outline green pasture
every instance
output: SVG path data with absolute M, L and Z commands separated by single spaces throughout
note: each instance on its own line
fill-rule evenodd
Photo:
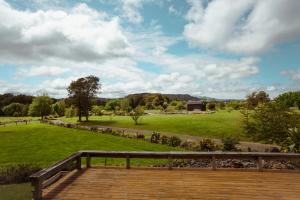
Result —
M 220 138 L 224 135 L 230 135 L 239 136 L 243 139 L 241 124 L 241 115 L 239 111 L 217 111 L 216 113 L 210 114 L 150 114 L 143 116 L 138 125 L 134 125 L 134 121 L 132 120 L 130 116 L 90 116 L 90 122 L 82 122 L 82 124 L 107 126 L 128 128 L 145 130 L 166 132 L 180 134 L 199 136 L 214 138 Z M 62 118 L 62 120 L 68 122 L 77 123 L 78 117 L 72 118 Z

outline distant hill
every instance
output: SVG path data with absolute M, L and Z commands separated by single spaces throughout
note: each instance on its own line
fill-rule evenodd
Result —
M 162 94 L 160 95 L 168 97 L 171 101 L 174 100 L 185 101 L 189 101 L 206 100 L 213 100 L 213 98 L 203 96 L 199 97 L 192 96 L 188 94 L 171 94 L 155 93 L 137 93 L 133 94 L 130 94 L 124 97 L 125 98 L 130 98 L 136 96 L 144 96 L 142 97 L 152 94 Z

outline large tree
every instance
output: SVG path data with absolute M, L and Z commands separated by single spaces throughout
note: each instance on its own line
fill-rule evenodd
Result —
M 247 96 L 247 107 L 251 109 L 255 108 L 256 107 L 260 104 L 262 104 L 266 103 L 270 101 L 269 95 L 264 91 L 260 91 L 258 92 L 254 92 Z
M 75 81 L 72 81 L 72 82 L 68 88 L 68 90 L 69 96 L 73 103 L 76 107 L 78 109 L 78 113 L 79 121 L 81 121 L 81 117 L 84 115 L 86 117 L 86 121 L 88 121 L 89 113 L 90 108 L 91 110 L 91 102 L 92 100 L 96 95 L 101 87 L 101 85 L 99 82 L 99 78 L 94 76 L 89 76 L 81 78 L 80 78 Z
M 34 116 L 41 116 L 42 120 L 43 120 L 45 116 L 49 115 L 51 112 L 51 105 L 52 101 L 50 97 L 46 95 L 41 95 L 43 96 L 38 96 L 33 99 L 32 104 L 30 104 L 29 111 L 29 115 Z

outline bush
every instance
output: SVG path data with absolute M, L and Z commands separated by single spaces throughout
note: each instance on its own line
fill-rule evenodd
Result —
M 283 147 L 284 151 L 289 152 L 291 152 L 300 153 L 300 132 L 299 128 L 294 128 L 289 131 L 288 136 L 286 140 L 283 144 Z
M 227 137 L 222 137 L 222 150 L 225 151 L 236 151 L 237 149 L 236 145 L 239 144 L 239 140 L 236 138 L 232 136 L 225 136 Z
M 20 165 L 7 167 L 0 169 L 0 184 L 5 184 L 20 183 L 29 182 L 29 176 L 36 172 L 41 170 L 41 168 L 33 165 L 23 164 L 18 164 Z
M 216 104 L 212 102 L 208 103 L 207 106 L 208 110 L 211 110 L 212 111 L 216 109 Z
M 290 111 L 289 109 L 281 105 L 274 102 L 271 102 L 259 105 L 254 111 L 250 113 L 245 111 L 242 113 L 244 118 L 243 125 L 245 134 L 254 140 L 280 144 L 286 143 L 285 142 L 290 135 L 291 131 L 299 126 L 300 122 L 300 117 L 298 113 Z
M 161 140 L 161 144 L 168 144 L 169 138 L 170 137 L 168 137 L 164 135 L 163 135 L 160 140 Z
M 145 135 L 138 133 L 136 135 L 137 140 L 138 139 L 145 139 Z
M 181 142 L 181 139 L 179 137 L 175 136 L 171 136 L 168 141 L 168 145 L 172 147 L 175 147 L 180 146 Z
M 194 150 L 199 151 L 214 151 L 218 149 L 216 144 L 215 143 L 215 142 L 210 139 L 206 138 L 204 138 L 199 141 L 199 145 L 196 145 L 194 148 Z
M 156 132 L 153 132 L 151 136 L 150 141 L 152 143 L 159 143 L 160 141 L 160 133 Z
M 181 143 L 180 147 L 185 149 L 188 150 L 192 150 L 193 149 L 193 145 L 194 143 L 189 141 L 185 141 Z

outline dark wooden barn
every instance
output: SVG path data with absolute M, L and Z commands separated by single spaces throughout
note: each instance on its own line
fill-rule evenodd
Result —
M 187 111 L 206 111 L 206 102 L 202 101 L 189 101 L 187 104 Z

